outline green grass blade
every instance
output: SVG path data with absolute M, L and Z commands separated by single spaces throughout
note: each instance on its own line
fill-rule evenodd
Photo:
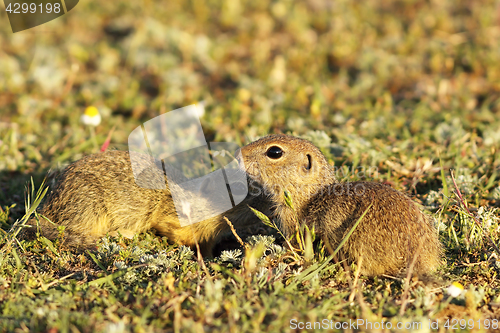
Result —
M 101 269 L 107 273 L 107 270 L 102 264 L 95 256 L 94 254 L 87 250 L 87 252 L 89 255 L 93 260 Z
M 348 234 L 344 237 L 338 246 L 335 250 L 333 254 L 334 257 L 339 251 L 342 247 L 347 241 L 358 225 L 364 217 L 370 208 L 372 207 L 373 203 L 371 203 L 361 216 L 356 222 L 353 227 L 349 230 Z
M 448 198 L 450 197 L 448 188 L 445 175 L 443 164 L 441 158 L 440 160 L 440 169 L 442 183 L 443 189 L 443 193 L 446 198 Z

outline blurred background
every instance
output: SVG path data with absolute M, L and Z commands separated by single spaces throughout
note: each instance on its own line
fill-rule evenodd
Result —
M 460 167 L 473 167 L 476 161 L 470 157 L 482 150 L 487 157 L 500 141 L 500 29 L 496 2 L 491 0 L 408 0 L 332 1 L 250 0 L 92 1 L 81 1 L 67 14 L 41 26 L 13 34 L 2 3 L 0 18 L 0 205 L 23 201 L 15 187 L 27 174 L 43 178 L 47 171 L 98 149 L 113 128 L 110 147 L 125 149 L 128 135 L 139 124 L 167 111 L 202 101 L 205 108 L 202 124 L 208 140 L 244 144 L 269 133 L 289 133 L 311 139 L 337 165 L 368 166 L 419 182 L 432 182 L 438 155 L 447 163 Z M 96 106 L 102 121 L 94 128 L 81 122 L 81 117 L 88 106 Z

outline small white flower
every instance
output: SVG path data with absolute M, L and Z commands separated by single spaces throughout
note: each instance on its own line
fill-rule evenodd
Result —
M 190 106 L 185 110 L 187 116 L 201 118 L 205 113 L 205 102 L 203 101 L 196 103 L 193 106 L 195 107 Z
M 109 323 L 106 328 L 106 331 L 113 333 L 118 333 L 127 332 L 127 329 L 126 324 L 122 321 L 120 321 L 116 323 Z
M 457 297 L 462 293 L 464 289 L 463 285 L 458 282 L 454 282 L 448 287 L 447 291 L 449 295 L 453 297 Z
M 100 124 L 101 120 L 101 116 L 97 108 L 93 106 L 90 106 L 86 108 L 84 113 L 81 118 L 81 121 L 86 125 L 92 126 L 96 126 Z
M 35 311 L 35 314 L 40 317 L 43 317 L 44 316 L 46 312 L 42 307 L 38 307 Z
M 205 103 L 206 102 L 202 101 L 196 104 L 197 108 L 197 113 L 198 117 L 202 118 L 205 113 Z

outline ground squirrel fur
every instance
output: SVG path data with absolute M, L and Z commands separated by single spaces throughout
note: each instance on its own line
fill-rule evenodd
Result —
M 270 203 L 262 196 L 248 196 L 244 201 L 222 214 L 181 228 L 169 188 L 162 190 L 145 188 L 137 185 L 136 181 L 144 183 L 159 181 L 165 182 L 164 175 L 152 170 L 155 166 L 146 158 L 134 160 L 143 167 L 142 173 L 135 179 L 132 171 L 129 152 L 123 151 L 109 151 L 87 156 L 71 164 L 60 174 L 54 187 L 46 200 L 40 213 L 57 225 L 49 223 L 43 218 L 39 220 L 42 235 L 53 240 L 58 236 L 56 225 L 65 226 L 64 236 L 65 244 L 73 247 L 88 248 L 96 245 L 97 240 L 109 233 L 115 236 L 118 232 L 128 238 L 153 228 L 157 234 L 167 237 L 172 242 L 194 248 L 197 241 L 204 256 L 211 256 L 213 247 L 230 228 L 223 217 L 228 218 L 236 228 L 251 225 L 260 221 L 249 210 L 248 205 L 269 213 Z M 28 224 L 35 226 L 37 222 L 32 218 Z M 35 227 L 26 233 L 33 234 Z M 193 207 L 195 215 L 197 207 Z
M 370 276 L 383 274 L 398 275 L 403 273 L 418 251 L 418 255 L 412 272 L 417 275 L 425 275 L 439 266 L 442 251 L 437 232 L 427 215 L 423 213 L 418 205 L 406 195 L 384 184 L 373 182 L 355 182 L 341 183 L 336 180 L 333 170 L 319 149 L 307 140 L 285 135 L 270 135 L 247 145 L 241 148 L 237 156 L 243 169 L 256 181 L 261 184 L 271 200 L 276 206 L 275 212 L 285 236 L 289 237 L 295 232 L 297 223 L 305 223 L 310 227 L 314 227 L 317 235 L 335 249 L 362 214 L 368 209 L 366 214 L 340 251 L 340 258 L 345 258 L 350 263 L 356 262 L 363 255 L 361 274 Z M 291 195 L 295 213 L 285 202 L 284 190 Z

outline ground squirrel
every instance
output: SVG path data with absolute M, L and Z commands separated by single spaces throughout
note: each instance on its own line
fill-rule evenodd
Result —
M 386 185 L 374 182 L 355 182 L 341 183 L 336 180 L 333 170 L 321 152 L 309 141 L 286 135 L 270 135 L 241 148 L 237 155 L 241 167 L 256 181 L 261 184 L 276 208 L 275 212 L 286 237 L 291 236 L 295 232 L 297 223 L 305 223 L 310 227 L 314 227 L 317 235 L 335 249 L 362 214 L 368 209 L 366 214 L 340 251 L 340 257 L 347 259 L 349 263 L 357 262 L 363 254 L 361 273 L 368 276 L 385 274 L 400 275 L 407 267 L 418 251 L 418 256 L 414 265 L 413 274 L 424 275 L 440 265 L 441 247 L 436 229 L 417 204 L 404 194 Z M 294 211 L 286 204 L 284 191 L 288 192 L 292 199 Z
M 159 172 L 149 158 L 135 158 L 134 160 L 143 170 L 134 178 L 129 151 L 110 151 L 87 156 L 69 165 L 58 178 L 55 186 L 46 200 L 40 213 L 57 225 L 65 226 L 65 243 L 73 247 L 89 248 L 95 245 L 98 239 L 108 234 L 120 234 L 129 237 L 154 228 L 157 234 L 168 237 L 170 241 L 187 246 L 194 247 L 197 240 L 203 256 L 211 256 L 214 245 L 230 229 L 223 217 L 228 218 L 236 228 L 260 222 L 249 209 L 248 205 L 269 213 L 270 203 L 262 196 L 253 196 L 249 194 L 244 201 L 224 213 L 181 228 L 169 187 L 176 184 L 169 182 L 167 188 L 162 190 L 146 188 L 145 184 L 165 181 L 165 174 Z M 57 226 L 41 218 L 40 222 L 42 235 L 50 239 L 55 239 L 58 235 Z M 201 211 L 199 207 L 210 207 L 210 203 L 193 207 L 193 215 L 210 213 Z M 31 219 L 29 224 L 36 225 L 35 219 Z M 26 233 L 33 235 L 34 227 Z

